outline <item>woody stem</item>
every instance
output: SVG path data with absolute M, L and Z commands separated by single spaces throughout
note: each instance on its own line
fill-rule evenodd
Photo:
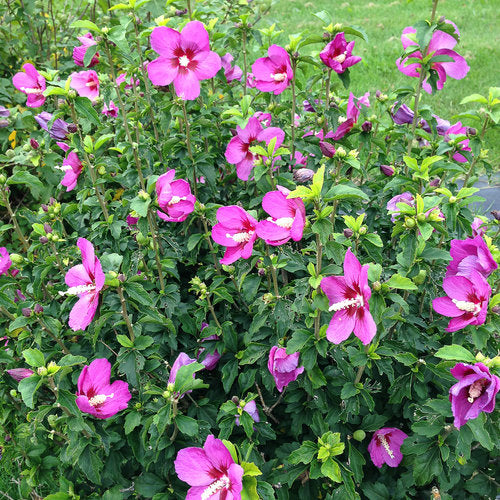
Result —
M 354 383 L 355 384 L 359 383 L 366 367 L 366 364 L 359 367 L 355 378 Z M 369 349 L 369 345 L 368 345 L 364 347 L 365 353 L 368 353 Z
M 296 100 L 295 75 L 296 71 L 296 66 L 297 66 L 295 58 L 293 56 L 292 61 L 292 66 L 293 76 L 291 81 L 292 91 L 292 96 L 291 119 L 291 139 L 292 143 L 291 148 L 291 160 L 293 165 L 295 154 L 295 122 Z
M 279 291 L 277 279 L 276 270 L 274 266 L 271 261 L 270 268 L 273 282 L 274 294 L 277 298 L 279 295 Z M 266 245 L 266 255 L 271 259 L 270 257 L 269 250 L 269 245 Z
M 208 292 L 206 296 L 207 304 L 208 306 L 212 316 L 218 328 L 222 330 L 221 324 L 220 323 L 217 317 L 214 309 L 210 299 L 209 293 Z
M 2 189 L 2 196 L 6 207 L 10 217 L 13 223 L 15 231 L 17 234 L 22 244 L 24 251 L 27 252 L 29 247 L 28 241 L 25 238 L 21 230 L 19 225 L 15 214 L 11 206 L 9 201 L 9 197 L 5 190 L 6 189 Z
M 247 54 L 246 45 L 247 37 L 246 28 L 244 27 L 242 31 L 242 41 L 243 63 L 243 79 L 242 77 L 243 85 L 243 95 L 246 96 L 247 92 Z
M 468 187 L 467 186 L 468 181 L 474 170 L 474 167 L 477 161 L 479 156 L 475 155 L 472 161 L 469 169 L 464 179 L 464 187 Z M 487 116 L 484 121 L 482 129 L 480 134 L 481 140 L 484 138 L 485 133 L 489 118 L 488 116 Z
M 215 251 L 210 237 L 210 232 L 209 232 L 206 218 L 204 214 L 202 214 L 201 218 L 204 229 L 205 238 L 207 242 L 214 261 L 214 265 L 217 271 L 217 274 L 220 274 L 220 270 L 219 263 L 215 255 Z
M 158 244 L 157 237 L 151 212 L 148 210 L 147 217 L 153 241 L 153 246 L 155 254 L 155 258 L 161 290 L 164 291 L 165 286 L 164 281 L 162 270 L 162 266 L 160 258 Z
M 72 99 L 67 99 L 70 107 L 72 119 L 77 126 L 78 135 L 80 140 L 80 146 L 82 147 L 83 151 L 84 158 L 90 174 L 93 186 L 106 222 L 108 222 L 109 216 L 107 208 L 105 201 L 97 184 L 97 176 L 95 172 L 94 168 L 88 155 L 84 147 L 84 141 L 80 126 L 78 124 L 77 117 L 74 105 Z
M 119 296 L 122 310 L 122 315 L 125 321 L 129 333 L 130 339 L 133 343 L 135 340 L 135 336 L 130 319 L 127 312 L 126 303 L 121 285 L 117 287 L 117 292 Z

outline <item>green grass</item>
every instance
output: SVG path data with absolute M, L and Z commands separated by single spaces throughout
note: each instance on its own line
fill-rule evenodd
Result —
M 430 17 L 432 2 L 428 0 L 354 0 L 350 1 L 320 0 L 305 2 L 294 0 L 277 0 L 266 22 L 277 22 L 280 29 L 284 30 L 280 40 L 286 43 L 289 34 L 297 33 L 304 30 L 313 33 L 322 33 L 322 22 L 312 14 L 325 9 L 335 22 L 362 27 L 369 37 L 368 44 L 355 36 L 356 44 L 354 54 L 362 57 L 363 61 L 351 69 L 351 88 L 356 96 L 368 91 L 373 95 L 377 89 L 386 92 L 402 86 L 415 86 L 416 79 L 408 77 L 398 71 L 395 62 L 402 50 L 400 38 L 402 30 L 416 21 Z M 423 92 L 423 103 L 431 106 L 436 113 L 446 119 L 452 119 L 453 115 L 466 111 L 467 107 L 459 104 L 462 98 L 473 93 L 487 95 L 489 86 L 500 86 L 498 63 L 500 55 L 499 0 L 440 0 L 437 10 L 437 17 L 443 16 L 455 22 L 461 32 L 461 41 L 456 47 L 458 52 L 465 57 L 470 67 L 467 77 L 461 80 L 448 79 L 443 90 L 432 96 Z M 498 158 L 500 153 L 496 146 L 500 139 L 499 130 L 488 133 L 487 142 L 493 157 Z M 315 44 L 312 49 L 317 53 L 323 48 Z

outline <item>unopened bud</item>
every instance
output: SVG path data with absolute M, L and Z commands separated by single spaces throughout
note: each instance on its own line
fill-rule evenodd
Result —
M 350 238 L 352 237 L 354 233 L 352 229 L 348 228 L 345 228 L 343 231 L 343 233 L 346 238 Z
M 380 170 L 384 175 L 389 176 L 393 176 L 395 172 L 395 170 L 393 166 L 387 165 L 380 165 Z
M 48 236 L 41 236 L 39 239 L 40 243 L 45 244 L 47 244 L 49 240 L 47 237 Z
M 457 199 L 455 196 L 451 196 L 449 199 L 449 203 L 452 204 L 456 203 Z
M 419 271 L 419 273 L 413 278 L 413 282 L 417 285 L 420 285 L 424 283 L 427 276 L 427 271 L 423 269 Z
M 425 214 L 423 213 L 421 213 L 417 215 L 417 221 L 421 223 L 425 222 L 426 218 Z
M 358 441 L 360 442 L 364 440 L 366 436 L 366 432 L 362 430 L 358 429 L 353 434 L 353 438 Z
M 141 200 L 146 201 L 150 199 L 150 195 L 145 191 L 144 190 L 140 190 L 138 194 L 138 196 Z
M 362 235 L 366 234 L 368 229 L 367 226 L 361 226 L 358 232 L 359 232 L 360 235 Z
M 30 144 L 32 148 L 36 150 L 37 149 L 41 146 L 39 144 L 35 139 L 31 138 L 30 139 Z
M 28 317 L 30 317 L 32 313 L 32 312 L 31 308 L 30 308 L 26 307 L 28 308 L 23 308 L 22 311 L 23 316 Z
M 44 231 L 47 233 L 52 233 L 53 231 L 52 227 L 47 223 L 44 223 Z
M 39 367 L 37 370 L 38 375 L 41 376 L 46 376 L 48 373 L 48 371 L 46 367 Z
M 368 121 L 363 122 L 362 126 L 361 127 L 363 131 L 364 132 L 366 133 L 371 131 L 373 126 L 372 122 Z
M 10 258 L 13 264 L 16 265 L 20 265 L 24 263 L 24 258 L 20 255 L 16 253 L 12 253 L 11 255 L 10 253 Z
M 429 184 L 430 186 L 435 187 L 439 186 L 441 182 L 441 179 L 437 178 L 436 178 L 432 180 L 431 180 Z
M 380 291 L 382 287 L 381 283 L 379 281 L 375 281 L 372 285 L 373 290 L 376 291 Z
M 34 309 L 35 314 L 39 314 L 43 313 L 43 307 L 39 304 L 35 304 Z
M 235 404 L 239 404 L 239 398 L 237 396 L 233 396 L 231 399 L 231 401 Z
M 314 174 L 314 171 L 310 169 L 306 168 L 302 168 L 295 170 L 293 173 L 293 178 L 295 182 L 297 182 L 304 183 L 309 181 L 313 178 Z
M 497 221 L 500 221 L 500 210 L 494 210 L 490 212 Z
M 405 226 L 410 229 L 415 227 L 416 223 L 414 219 L 409 217 L 406 217 L 405 222 Z
M 475 128 L 471 127 L 466 127 L 466 134 L 468 137 L 472 137 L 476 135 L 477 135 L 477 130 Z
M 71 122 L 68 126 L 68 132 L 72 133 L 76 133 L 78 129 L 78 126 L 76 124 L 72 123 Z

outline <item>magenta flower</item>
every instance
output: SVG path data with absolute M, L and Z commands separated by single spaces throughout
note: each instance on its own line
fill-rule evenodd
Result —
M 414 112 L 405 104 L 401 104 L 398 108 L 396 112 L 394 112 L 394 108 L 398 105 L 397 101 L 391 108 L 391 116 L 394 122 L 399 125 L 406 124 L 412 124 L 414 116 Z M 437 122 L 436 126 L 436 130 L 439 135 L 444 135 L 451 125 L 449 121 L 443 119 L 438 116 L 433 114 L 432 116 Z M 426 120 L 420 118 L 419 122 L 419 126 L 424 130 L 429 133 L 431 133 L 431 128 Z
M 67 156 L 63 161 L 62 167 L 54 167 L 66 172 L 63 178 L 61 181 L 61 185 L 65 186 L 67 192 L 73 190 L 76 186 L 78 178 L 82 171 L 83 166 L 79 158 L 75 152 L 70 152 Z
M 191 487 L 186 494 L 186 500 L 241 500 L 243 468 L 234 461 L 229 451 L 221 440 L 217 439 L 212 435 L 208 435 L 203 448 L 190 447 L 180 450 L 174 462 L 175 470 L 180 480 L 187 482 Z
M 222 68 L 223 68 L 226 79 L 228 83 L 234 80 L 240 81 L 242 77 L 243 73 L 240 67 L 236 65 L 232 66 L 231 64 L 233 61 L 233 57 L 230 53 L 226 53 L 221 59 Z
M 253 116 L 249 120 L 245 128 L 237 127 L 237 135 L 230 140 L 225 152 L 225 156 L 228 163 L 236 165 L 237 175 L 239 179 L 247 181 L 258 157 L 252 153 L 249 149 L 255 142 L 265 141 L 268 145 L 272 138 L 276 138 L 275 151 L 282 144 L 285 135 L 283 130 L 277 127 L 271 127 L 264 129 L 261 123 L 257 117 Z
M 193 212 L 196 200 L 195 196 L 191 194 L 190 186 L 188 182 L 182 179 L 174 180 L 176 170 L 172 169 L 159 177 L 156 183 L 156 191 L 159 205 L 161 210 L 157 211 L 158 216 L 165 221 L 174 222 L 181 222 L 185 220 L 189 214 Z
M 376 334 L 376 325 L 369 310 L 369 301 L 371 294 L 367 276 L 369 265 L 362 266 L 349 247 L 346 253 L 343 266 L 344 270 L 344 276 L 334 276 L 322 278 L 321 287 L 328 298 L 330 306 L 328 310 L 336 312 L 330 321 L 327 331 L 327 339 L 335 344 L 339 344 L 348 338 L 352 332 L 361 340 L 364 345 L 368 345 Z
M 291 239 L 297 241 L 301 240 L 306 220 L 304 202 L 299 198 L 286 199 L 290 191 L 287 189 L 278 185 L 276 191 L 269 192 L 263 197 L 262 208 L 271 216 L 266 220 L 259 222 L 256 229 L 257 234 L 260 238 L 264 239 L 267 244 L 274 246 L 278 246 L 287 242 Z
M 320 57 L 323 63 L 328 67 L 332 69 L 337 73 L 344 73 L 346 69 L 356 64 L 362 60 L 362 58 L 351 54 L 355 44 L 354 40 L 348 43 L 346 41 L 344 31 L 336 34 L 335 38 L 330 42 L 326 46 L 320 53 Z
M 227 247 L 224 256 L 220 261 L 221 264 L 230 265 L 240 258 L 247 259 L 251 256 L 254 243 L 257 237 L 256 229 L 258 221 L 247 213 L 244 209 L 236 205 L 232 205 L 225 207 L 220 207 L 217 212 L 217 219 L 218 223 L 213 226 L 212 231 L 212 237 L 215 242 L 219 244 Z
M 240 405 L 241 410 L 247 412 L 255 422 L 260 422 L 260 417 L 257 408 L 255 400 L 253 400 L 248 402 L 240 401 Z M 237 413 L 237 415 L 235 415 L 235 422 L 237 426 L 240 426 L 240 417 Z M 241 406 L 243 404 L 244 402 L 244 406 Z
M 299 351 L 289 355 L 286 354 L 286 349 L 273 346 L 270 351 L 268 362 L 268 368 L 274 379 L 278 390 L 280 393 L 291 382 L 296 380 L 299 375 L 304 372 L 304 366 L 298 367 Z
M 30 107 L 34 108 L 42 106 L 45 102 L 46 98 L 43 94 L 46 88 L 46 80 L 35 68 L 32 64 L 26 62 L 23 67 L 24 72 L 19 72 L 14 75 L 13 80 L 13 84 L 16 89 L 28 95 L 26 105 Z
M 80 97 L 88 97 L 91 101 L 95 101 L 99 96 L 99 81 L 97 73 L 93 70 L 86 71 L 76 72 L 71 74 L 71 78 L 70 87 L 77 91 Z
M 124 89 L 132 89 L 134 85 L 138 87 L 140 83 L 140 79 L 136 79 L 134 83 L 134 77 L 130 77 L 129 79 L 129 83 L 127 83 L 124 87 Z M 126 73 L 120 73 L 116 78 L 116 84 L 120 86 L 122 83 L 126 82 L 127 77 Z
M 401 446 L 408 435 L 402 431 L 396 428 L 383 428 L 376 431 L 373 436 L 371 441 L 368 446 L 368 450 L 372 461 L 376 467 L 381 468 L 385 462 L 389 467 L 397 467 L 402 460 L 403 456 L 400 450 Z
M 360 98 L 356 98 L 352 92 L 351 92 L 349 96 L 346 113 L 346 118 L 340 117 L 339 120 L 339 126 L 331 136 L 333 140 L 338 141 L 344 137 L 347 133 L 351 131 L 354 126 L 357 122 L 360 113 L 361 105 L 364 105 L 370 108 L 369 97 L 370 93 L 368 92 Z
M 270 127 L 272 119 L 272 115 L 270 113 L 266 113 L 261 111 L 257 111 L 253 116 L 258 119 L 261 124 L 265 127 Z
M 30 369 L 24 368 L 16 368 L 12 369 L 6 371 L 14 380 L 19 381 L 20 381 L 25 378 L 30 377 L 30 376 L 35 373 Z
M 75 331 L 84 330 L 90 324 L 97 310 L 99 299 L 99 293 L 104 286 L 105 278 L 99 259 L 95 256 L 93 244 L 84 238 L 78 238 L 77 245 L 82 254 L 82 263 L 73 267 L 66 273 L 65 280 L 66 284 L 70 287 L 66 292 L 58 292 L 62 295 L 78 295 L 79 299 L 73 307 L 69 316 L 69 327 Z
M 465 59 L 453 50 L 457 42 L 453 36 L 439 30 L 433 32 L 426 56 L 430 54 L 434 56 L 448 56 L 453 60 L 446 62 L 433 62 L 430 68 L 437 72 L 438 78 L 436 86 L 438 90 L 442 89 L 448 76 L 455 79 L 463 79 L 467 74 L 470 68 L 467 64 Z M 407 64 L 409 59 L 423 59 L 422 53 L 418 50 L 402 60 L 399 58 L 396 62 L 399 71 L 411 77 L 419 77 L 422 70 L 422 64 L 418 62 L 413 62 Z M 403 31 L 401 38 L 402 44 L 405 50 L 410 46 L 418 46 L 412 35 L 416 33 L 416 29 L 412 27 L 406 27 Z M 432 89 L 426 78 L 421 86 L 426 92 L 431 93 Z
M 221 357 L 216 348 L 213 353 L 206 354 L 203 360 L 199 361 L 200 357 L 206 349 L 202 347 L 198 351 L 197 356 L 198 362 L 204 365 L 206 369 L 210 371 L 214 369 Z M 211 340 L 219 340 L 219 337 L 216 335 L 211 335 L 202 339 L 201 343 Z M 208 323 L 203 322 L 201 326 L 201 332 L 208 326 Z
M 392 176 L 395 174 L 395 170 L 393 166 L 389 165 L 380 165 L 380 170 L 384 175 L 388 176 Z
M 410 192 L 405 192 L 400 195 L 395 196 L 388 201 L 386 208 L 391 215 L 391 220 L 393 223 L 397 220 L 400 215 L 400 210 L 396 204 L 401 203 L 408 205 L 410 207 L 414 207 L 415 198 L 413 196 Z
M 450 136 L 461 136 L 467 134 L 467 128 L 462 125 L 460 121 L 448 128 L 446 130 L 444 134 L 444 141 L 449 142 L 451 138 Z M 471 151 L 471 148 L 469 146 L 469 139 L 467 138 L 462 140 L 456 144 L 456 148 L 460 151 L 455 152 L 453 156 L 454 160 L 460 163 L 465 163 L 468 161 L 466 157 L 459 152 L 462 151 Z
M 458 429 L 468 421 L 477 418 L 481 412 L 491 413 L 495 407 L 495 399 L 496 395 L 500 390 L 500 378 L 490 373 L 489 369 L 482 363 L 478 362 L 473 365 L 458 363 L 450 371 L 453 376 L 459 381 L 450 388 L 449 397 L 454 418 L 454 426 Z
M 105 102 L 102 110 L 102 114 L 109 117 L 116 117 L 118 114 L 118 108 L 115 103 L 111 100 L 110 100 L 108 106 Z
M 290 85 L 290 81 L 294 78 L 289 55 L 285 49 L 277 45 L 271 45 L 268 49 L 268 57 L 258 58 L 252 66 L 252 72 L 255 77 L 255 85 L 258 90 L 265 92 L 272 92 L 276 95 L 280 94 Z
M 487 245 L 481 236 L 475 236 L 477 237 L 460 240 L 455 239 L 451 241 L 450 253 L 452 260 L 448 265 L 446 273 L 446 277 L 455 276 L 455 275 L 470 276 L 472 272 L 477 271 L 486 278 L 499 267 L 494 259 Z
M 85 365 L 78 379 L 78 389 L 76 401 L 77 406 L 82 412 L 90 414 L 100 419 L 106 419 L 111 417 L 120 411 L 127 408 L 131 395 L 126 382 L 118 380 L 110 384 L 111 368 L 111 364 L 107 359 L 101 358 L 93 360 L 90 365 Z
M 139 217 L 135 217 L 129 214 L 128 214 L 126 218 L 126 221 L 129 228 L 131 228 L 137 224 L 139 220 Z
M 471 225 L 471 228 L 473 237 L 474 237 L 478 236 L 483 237 L 487 230 L 487 223 L 483 219 L 479 217 L 475 217 Z
M 326 133 L 326 135 L 322 128 L 319 132 L 310 131 L 304 134 L 302 137 L 312 136 L 313 135 L 319 138 L 319 146 L 321 151 L 323 155 L 329 158 L 333 158 L 336 152 L 335 146 L 325 140 L 328 138 L 332 138 L 334 134 L 332 130 Z
M 249 72 L 247 72 L 246 85 L 247 88 L 255 88 L 256 86 L 256 79 L 253 73 Z
M 176 359 L 173 364 L 169 375 L 168 384 L 175 384 L 175 382 L 178 370 L 182 367 L 190 364 L 196 362 L 196 359 L 191 359 L 185 352 L 181 352 Z M 176 396 L 179 400 L 185 395 L 183 394 L 177 393 Z M 185 393 L 192 393 L 191 389 Z M 193 373 L 193 378 L 195 378 L 195 373 Z
M 12 262 L 9 253 L 6 248 L 7 247 L 0 247 L 0 276 L 4 274 L 8 276 L 8 272 L 12 265 Z
M 172 28 L 162 26 L 154 28 L 151 35 L 151 46 L 160 56 L 148 65 L 148 75 L 153 84 L 164 86 L 173 82 L 176 94 L 184 100 L 194 100 L 200 95 L 200 85 L 198 81 L 213 78 L 221 67 L 221 59 L 218 54 L 210 50 L 208 33 L 201 21 L 189 21 L 180 33 Z
M 445 277 L 443 281 L 443 288 L 447 296 L 435 298 L 433 301 L 433 308 L 438 313 L 451 318 L 446 331 L 451 333 L 464 328 L 469 325 L 479 325 L 484 323 L 486 318 L 489 298 L 491 295 L 491 288 L 488 283 L 479 272 L 474 270 L 467 277 L 458 275 Z
M 92 46 L 97 45 L 97 43 L 90 32 L 82 36 L 77 37 L 81 44 L 83 45 L 74 47 L 73 52 L 73 59 L 75 64 L 79 66 L 84 67 L 84 61 L 85 55 L 89 47 Z M 92 58 L 88 66 L 89 67 L 95 66 L 99 61 L 99 54 L 97 51 Z

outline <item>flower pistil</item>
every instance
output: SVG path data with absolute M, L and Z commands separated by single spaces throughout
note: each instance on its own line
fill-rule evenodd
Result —
M 358 294 L 355 298 L 350 299 L 346 299 L 340 302 L 338 302 L 333 304 L 329 307 L 329 311 L 337 311 L 351 307 L 355 306 L 358 307 L 364 307 L 364 300 L 362 295 Z
M 201 500 L 206 500 L 220 491 L 224 489 L 229 489 L 230 483 L 229 478 L 224 474 L 222 477 L 215 481 L 210 484 L 203 492 L 201 496 Z

